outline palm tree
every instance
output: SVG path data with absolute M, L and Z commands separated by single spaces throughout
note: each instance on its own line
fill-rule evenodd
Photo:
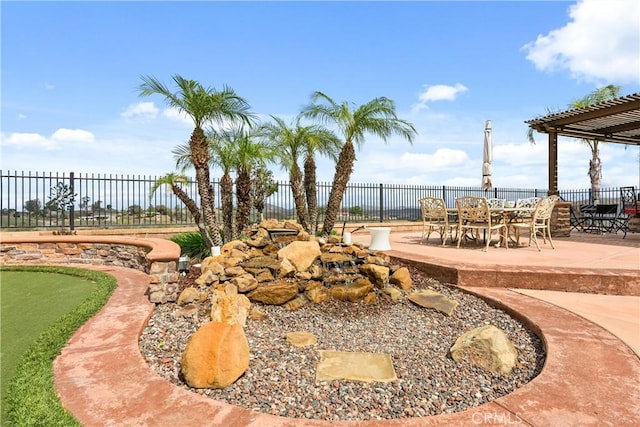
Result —
M 315 226 L 317 219 L 316 170 L 314 156 L 314 151 L 320 154 L 330 154 L 338 152 L 340 141 L 332 132 L 317 125 L 301 125 L 302 116 L 298 116 L 289 126 L 281 118 L 272 116 L 274 123 L 264 124 L 259 135 L 269 141 L 282 166 L 289 172 L 289 180 L 293 196 L 298 222 L 309 233 L 315 232 Z M 304 178 L 298 162 L 303 154 L 305 155 L 305 171 Z
M 271 148 L 257 138 L 257 133 L 249 130 L 244 127 L 236 127 L 236 128 L 225 132 L 223 137 L 233 144 L 233 165 L 237 172 L 236 185 L 236 194 L 237 206 L 235 226 L 236 236 L 242 235 L 249 224 L 249 220 L 252 206 L 252 184 L 251 175 L 254 168 L 264 164 L 274 158 L 274 154 Z
M 185 205 L 192 216 L 200 233 L 204 236 L 206 232 L 205 227 L 202 221 L 202 216 L 199 208 L 196 202 L 183 190 L 182 185 L 186 185 L 190 182 L 186 175 L 176 173 L 168 173 L 155 180 L 150 189 L 149 199 L 151 200 L 153 196 L 160 187 L 164 185 L 169 185 L 172 191 Z
M 234 92 L 230 87 L 225 87 L 220 91 L 202 86 L 199 82 L 186 79 L 176 74 L 172 78 L 178 89 L 175 93 L 157 79 L 149 76 L 143 76 L 139 91 L 140 96 L 162 95 L 169 106 L 188 116 L 193 120 L 195 127 L 189 142 L 191 157 L 196 174 L 196 178 L 201 204 L 204 227 L 202 231 L 205 242 L 211 246 L 221 246 L 222 240 L 215 216 L 215 194 L 211 184 L 209 164 L 210 156 L 208 144 L 203 130 L 203 126 L 210 123 L 223 124 L 223 122 L 243 122 L 250 125 L 253 117 L 249 110 L 249 104 Z
M 581 139 L 581 142 L 589 147 L 591 152 L 591 158 L 589 162 L 589 167 L 588 174 L 590 178 L 592 193 L 594 200 L 599 200 L 602 176 L 602 166 L 599 154 L 599 141 L 594 139 Z M 583 108 L 618 97 L 620 86 L 613 85 L 609 85 L 595 90 L 586 96 L 569 104 L 569 108 Z
M 315 92 L 312 97 L 312 103 L 303 110 L 303 116 L 318 119 L 325 124 L 332 123 L 336 124 L 345 141 L 339 154 L 322 230 L 322 235 L 326 237 L 330 234 L 335 224 L 342 200 L 356 160 L 355 145 L 359 148 L 364 142 L 364 137 L 366 133 L 374 134 L 386 142 L 391 135 L 398 135 L 412 143 L 417 131 L 410 122 L 397 118 L 393 101 L 384 97 L 376 98 L 352 110 L 346 101 L 339 104 L 322 92 Z
M 298 137 L 297 131 L 300 127 L 298 118 L 293 126 L 289 127 L 280 117 L 272 116 L 274 123 L 268 123 L 263 125 L 260 129 L 260 136 L 268 142 L 283 168 L 289 172 L 289 180 L 292 193 L 298 221 L 305 231 L 310 231 L 309 223 L 306 212 L 306 207 L 302 182 L 302 174 L 298 163 L 303 147 L 301 138 Z
M 305 153 L 304 170 L 304 176 L 303 180 L 306 198 L 308 216 L 311 230 L 309 231 L 313 234 L 317 233 L 318 223 L 317 183 L 317 168 L 315 160 L 315 154 L 325 155 L 336 162 L 342 145 L 341 141 L 332 131 L 315 125 L 304 142 Z
M 223 231 L 222 236 L 225 243 L 233 238 L 233 180 L 230 173 L 233 169 L 234 155 L 232 143 L 227 143 L 217 131 L 210 129 L 206 135 L 209 146 L 210 156 L 210 166 L 217 166 L 221 168 L 223 172 L 220 182 L 220 189 Z M 187 144 L 176 147 L 172 152 L 177 161 L 176 166 L 184 171 L 192 165 L 190 148 Z
M 588 146 L 591 152 L 591 158 L 589 162 L 589 167 L 588 174 L 590 178 L 592 196 L 594 200 L 599 200 L 602 176 L 602 166 L 599 154 L 599 145 L 600 141 L 593 139 L 581 139 L 582 143 Z M 568 109 L 575 109 L 586 108 L 592 105 L 616 98 L 621 90 L 621 86 L 609 85 L 597 89 L 585 96 L 568 104 Z M 531 143 L 535 143 L 533 136 L 533 128 L 529 127 L 527 133 L 528 138 Z

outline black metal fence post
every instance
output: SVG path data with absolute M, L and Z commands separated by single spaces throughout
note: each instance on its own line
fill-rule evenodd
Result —
M 69 228 L 72 232 L 73 231 L 75 226 L 75 213 L 74 204 L 76 203 L 72 203 L 69 209 Z M 74 187 L 74 172 L 70 172 L 70 191 L 73 196 L 75 194 Z
M 384 200 L 383 191 L 383 184 L 379 184 L 380 191 L 379 196 L 379 222 L 382 223 L 383 221 Z

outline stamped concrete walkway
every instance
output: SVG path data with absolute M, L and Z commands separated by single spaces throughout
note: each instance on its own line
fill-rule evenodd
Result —
M 464 412 L 430 417 L 366 422 L 328 422 L 283 418 L 255 412 L 209 399 L 172 385 L 151 371 L 138 350 L 137 339 L 153 309 L 144 294 L 148 280 L 145 274 L 132 270 L 113 267 L 96 267 L 116 276 L 119 286 L 105 307 L 77 331 L 54 363 L 55 383 L 63 404 L 86 426 L 374 426 L 451 426 L 519 424 L 533 426 L 640 426 L 640 359 L 632 350 L 640 317 L 640 296 L 630 296 L 627 303 L 620 305 L 616 300 L 593 295 L 575 294 L 589 303 L 577 308 L 575 303 L 581 300 L 567 293 L 568 298 L 553 299 L 553 295 L 496 286 L 464 288 L 519 317 L 542 337 L 547 349 L 547 359 L 541 375 L 514 392 L 484 405 Z M 428 245 L 410 245 L 416 233 L 392 233 L 390 255 L 417 261 L 422 257 L 431 265 L 437 258 Z M 488 253 L 460 248 L 454 258 L 463 259 L 467 265 L 482 264 L 484 271 L 518 268 L 518 262 L 504 261 L 504 265 L 490 257 L 502 249 L 491 248 Z M 596 247 L 591 244 L 576 244 L 564 249 L 570 252 L 583 252 L 583 257 L 576 253 L 571 269 L 594 269 L 594 261 L 586 254 L 599 253 L 602 259 L 613 250 L 608 247 Z M 640 250 L 632 245 L 632 252 L 615 255 L 619 272 L 639 272 Z M 530 257 L 537 269 L 557 270 L 561 276 L 566 274 L 565 267 L 546 260 L 534 249 L 539 258 Z M 456 263 L 450 258 L 444 257 L 439 261 L 444 264 Z M 604 260 L 599 268 L 605 273 L 608 269 Z M 516 257 L 523 247 L 509 252 Z M 519 264 L 523 270 L 531 267 L 526 264 Z

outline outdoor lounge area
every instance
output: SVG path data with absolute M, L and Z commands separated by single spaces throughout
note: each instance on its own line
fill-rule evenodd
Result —
M 594 204 L 582 204 L 577 209 L 571 206 L 571 229 L 581 232 L 592 233 L 614 233 L 621 232 L 623 240 L 628 232 L 635 233 L 640 232 L 640 205 L 638 201 L 638 192 L 634 186 L 620 187 L 620 201 L 618 204 L 614 203 Z
M 421 241 L 427 241 L 432 233 L 438 233 L 444 247 L 448 236 L 452 242 L 457 242 L 456 248 L 460 248 L 462 241 L 478 241 L 481 231 L 485 252 L 489 248 L 494 230 L 498 233 L 500 238 L 496 245 L 508 249 L 510 245 L 520 245 L 520 231 L 526 232 L 529 237 L 529 246 L 533 241 L 537 249 L 541 250 L 537 237 L 540 233 L 544 243 L 548 240 L 552 249 L 554 248 L 551 238 L 551 220 L 554 207 L 558 200 L 557 196 L 534 197 L 509 201 L 505 199 L 468 196 L 462 196 L 455 199 L 456 208 L 447 208 L 444 199 L 429 197 L 419 199 L 422 221 L 422 234 Z

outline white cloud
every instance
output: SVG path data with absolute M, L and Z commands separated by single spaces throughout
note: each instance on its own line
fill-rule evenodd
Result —
M 85 142 L 90 143 L 94 142 L 95 138 L 91 132 L 79 129 L 69 129 L 61 128 L 52 134 L 51 139 L 58 142 Z
M 628 83 L 637 83 L 640 79 L 640 27 L 639 23 L 640 3 L 636 0 L 610 0 L 605 3 L 599 0 L 581 0 L 569 8 L 570 22 L 561 28 L 551 31 L 546 35 L 538 35 L 536 40 L 523 46 L 529 60 L 533 62 L 538 69 L 546 71 L 569 70 L 575 79 L 598 83 L 605 82 L 621 84 Z
M 45 85 L 45 89 L 47 90 L 51 90 L 55 89 L 55 85 L 54 85 L 47 83 Z
M 121 114 L 122 117 L 128 118 L 132 118 L 153 119 L 157 117 L 159 110 L 154 104 L 153 102 L 139 102 L 141 103 L 133 104 L 129 105 Z
M 182 124 L 190 128 L 194 128 L 194 122 L 192 118 L 183 112 L 173 107 L 163 110 L 162 114 L 164 117 Z
M 419 153 L 403 153 L 397 165 L 401 169 L 409 168 L 422 169 L 427 168 L 431 170 L 441 170 L 453 167 L 461 167 L 469 161 L 469 157 L 465 151 L 445 148 L 441 148 L 436 150 L 433 154 Z
M 31 149 L 51 151 L 61 148 L 62 143 L 92 143 L 95 139 L 94 135 L 90 132 L 78 129 L 70 129 L 60 128 L 49 137 L 36 133 L 12 133 L 8 135 L 2 134 L 1 139 L 3 147 L 13 147 L 19 149 Z
M 531 144 L 529 143 L 523 143 L 519 144 L 513 144 L 493 145 L 493 162 L 502 162 L 510 166 L 518 167 L 528 165 L 546 164 L 548 159 L 548 144 L 544 143 Z
M 27 115 L 23 114 L 18 114 L 18 118 L 19 120 L 23 120 L 27 118 Z
M 2 145 L 6 147 L 15 147 L 19 149 L 37 149 L 52 150 L 56 148 L 56 142 L 41 135 L 36 133 L 12 133 L 8 135 L 3 134 L 1 135 Z
M 418 95 L 419 102 L 412 106 L 412 112 L 416 112 L 428 108 L 427 103 L 434 101 L 443 101 L 441 100 L 454 101 L 459 94 L 468 91 L 467 87 L 460 83 L 456 83 L 455 86 L 443 85 L 424 86 L 424 90 Z

